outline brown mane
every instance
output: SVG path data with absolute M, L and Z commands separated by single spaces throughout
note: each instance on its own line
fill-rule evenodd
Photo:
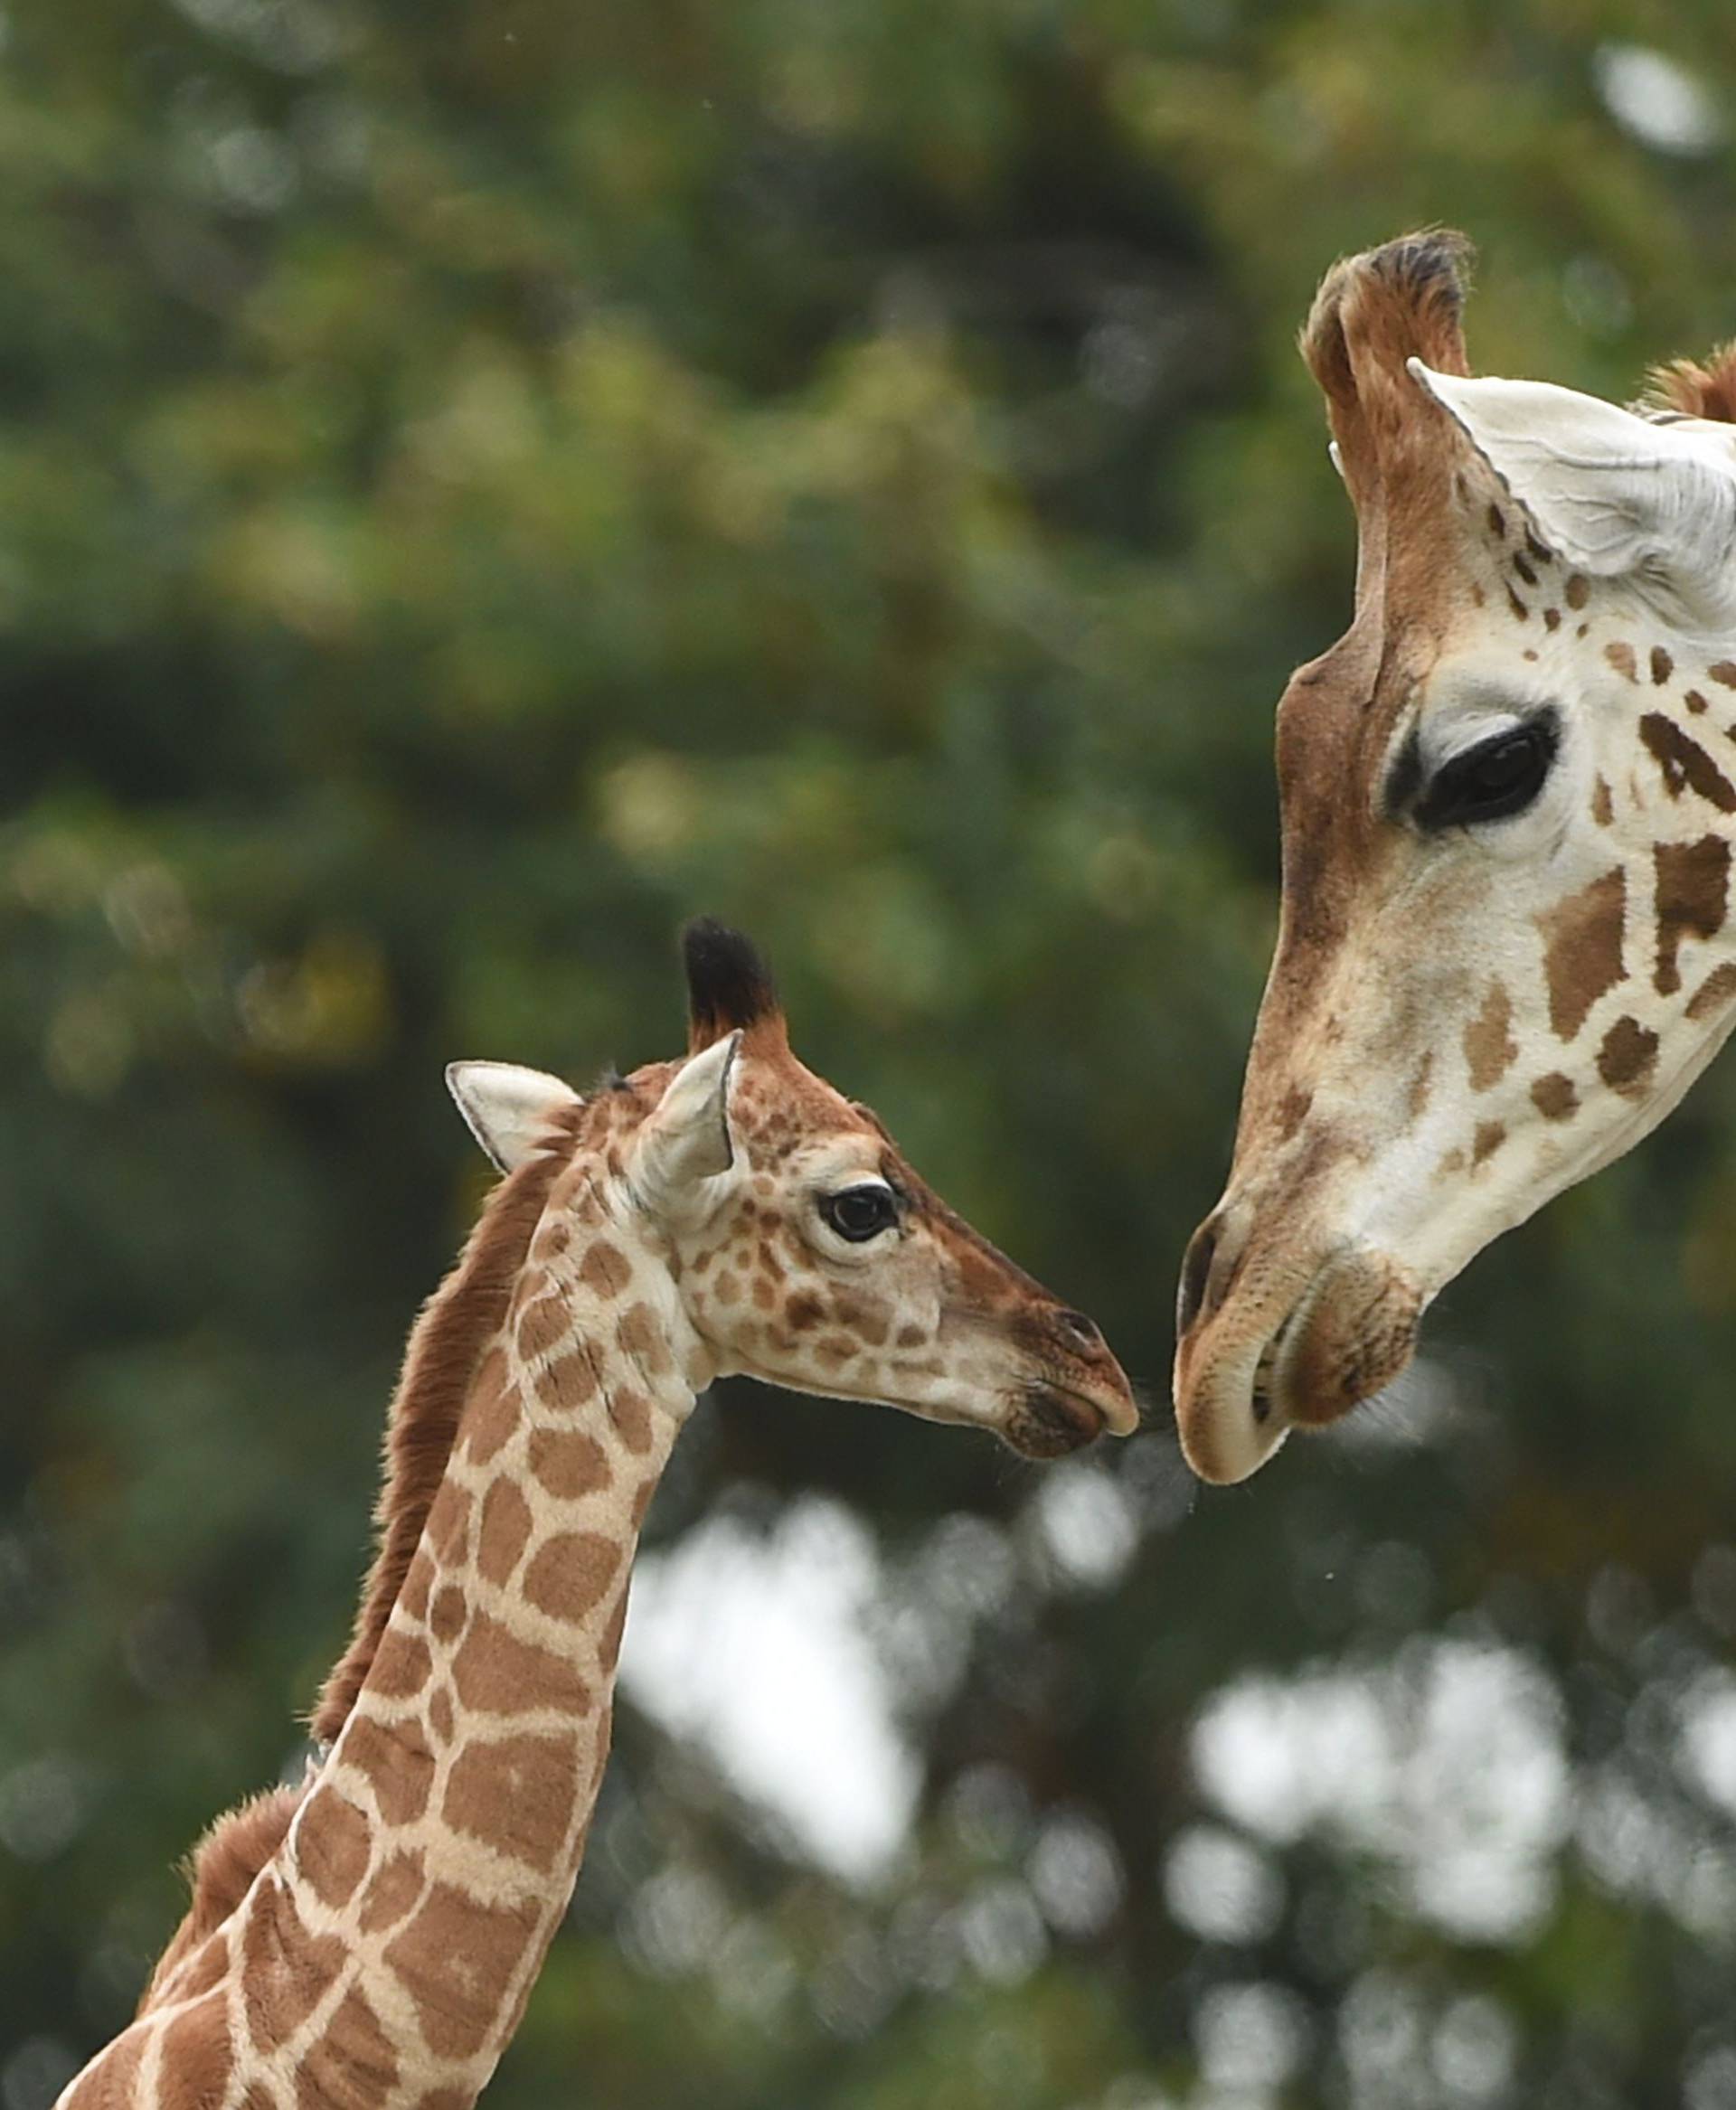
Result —
M 377 1547 L 346 1651 L 326 1680 L 309 1721 L 316 1740 L 329 1745 L 342 1729 L 371 1666 L 447 1466 L 468 1389 L 483 1352 L 505 1323 L 512 1291 L 554 1180 L 576 1136 L 582 1108 L 572 1107 L 553 1117 L 545 1146 L 514 1170 L 490 1195 L 456 1266 L 422 1309 L 411 1331 L 388 1418 L 384 1476 L 375 1511 Z
M 142 2016 L 155 2005 L 175 1971 L 235 1910 L 262 1868 L 278 1850 L 306 1792 L 304 1785 L 265 1790 L 226 1813 L 212 1825 L 184 1864 L 192 1894 L 189 1910 L 158 1960 L 136 2011 Z
M 1678 360 L 1654 369 L 1648 379 L 1646 400 L 1652 407 L 1694 418 L 1736 423 L 1736 341 L 1720 347 L 1703 362 Z
M 346 1651 L 326 1681 L 310 1722 L 316 1738 L 328 1744 L 340 1731 L 371 1665 L 445 1471 L 476 1363 L 506 1317 L 510 1297 L 556 1175 L 566 1160 L 584 1109 L 575 1107 L 552 1118 L 544 1147 L 509 1175 L 491 1194 L 454 1268 L 424 1306 L 412 1329 L 388 1418 L 384 1479 L 376 1506 L 377 1548 Z M 215 1820 L 185 1862 L 192 1895 L 187 1913 L 160 1957 L 141 1999 L 138 2013 L 148 2011 L 178 1966 L 228 1918 L 281 1845 L 307 1790 L 307 1783 L 264 1791 Z

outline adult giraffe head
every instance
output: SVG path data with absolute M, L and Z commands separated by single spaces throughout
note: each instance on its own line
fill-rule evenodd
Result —
M 585 1176 L 559 1189 L 575 1242 L 613 1221 L 659 1257 L 666 1276 L 665 1322 L 699 1385 L 738 1372 L 805 1392 L 886 1403 L 929 1419 L 988 1427 L 1030 1457 L 1058 1456 L 1109 1429 L 1126 1436 L 1138 1422 L 1130 1387 L 1093 1321 L 1054 1297 L 950 1210 L 910 1165 L 873 1112 L 848 1099 L 797 1060 L 766 966 L 745 937 L 703 918 L 684 934 L 690 1009 L 688 1057 L 637 1069 L 587 1102 L 559 1079 L 507 1064 L 454 1064 L 449 1082 L 476 1135 L 503 1171 L 511 1172 L 566 1123 L 586 1142 L 601 1121 L 603 1148 L 588 1151 Z M 593 1243 L 588 1263 L 601 1282 L 610 1265 Z
M 1304 355 L 1326 395 L 1336 460 L 1357 514 L 1359 549 L 1354 622 L 1336 645 L 1294 676 L 1278 707 L 1277 754 L 1283 844 L 1279 937 L 1250 1056 L 1229 1188 L 1188 1248 L 1180 1291 L 1175 1389 L 1182 1440 L 1197 1473 L 1228 1482 L 1255 1471 L 1292 1427 L 1328 1423 L 1388 1383 L 1410 1360 L 1421 1312 L 1482 1247 L 1635 1144 L 1675 1106 L 1736 1022 L 1736 930 L 1729 922 L 1731 846 L 1736 823 L 1736 351 L 1659 374 L 1656 403 L 1636 413 L 1549 383 L 1470 377 L 1460 332 L 1462 238 L 1434 231 L 1340 262 L 1325 278 L 1302 337 Z

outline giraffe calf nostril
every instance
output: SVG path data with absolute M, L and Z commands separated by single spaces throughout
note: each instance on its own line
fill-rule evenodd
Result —
M 1073 1338 L 1077 1343 L 1087 1349 L 1094 1350 L 1103 1346 L 1103 1338 L 1099 1328 L 1089 1315 L 1077 1310 L 1062 1309 L 1058 1314 L 1059 1323 Z

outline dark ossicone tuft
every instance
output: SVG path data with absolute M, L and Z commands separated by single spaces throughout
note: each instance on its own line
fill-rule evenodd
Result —
M 762 956 L 748 938 L 711 918 L 697 918 L 686 925 L 681 937 L 689 995 L 690 1047 L 696 1051 L 732 1031 L 750 1028 L 760 1022 L 779 1016 L 780 1008 L 769 970 Z
M 1467 236 L 1455 230 L 1436 227 L 1404 235 L 1367 254 L 1369 271 L 1402 295 L 1409 302 L 1438 321 L 1455 325 L 1460 319 L 1474 250 Z

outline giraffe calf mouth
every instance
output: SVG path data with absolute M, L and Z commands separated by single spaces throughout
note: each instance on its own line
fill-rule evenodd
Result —
M 1052 1382 L 1034 1382 L 1024 1388 L 1001 1433 L 1011 1447 L 1025 1457 L 1040 1460 L 1063 1456 L 1093 1442 L 1107 1427 L 1107 1416 L 1086 1395 Z

